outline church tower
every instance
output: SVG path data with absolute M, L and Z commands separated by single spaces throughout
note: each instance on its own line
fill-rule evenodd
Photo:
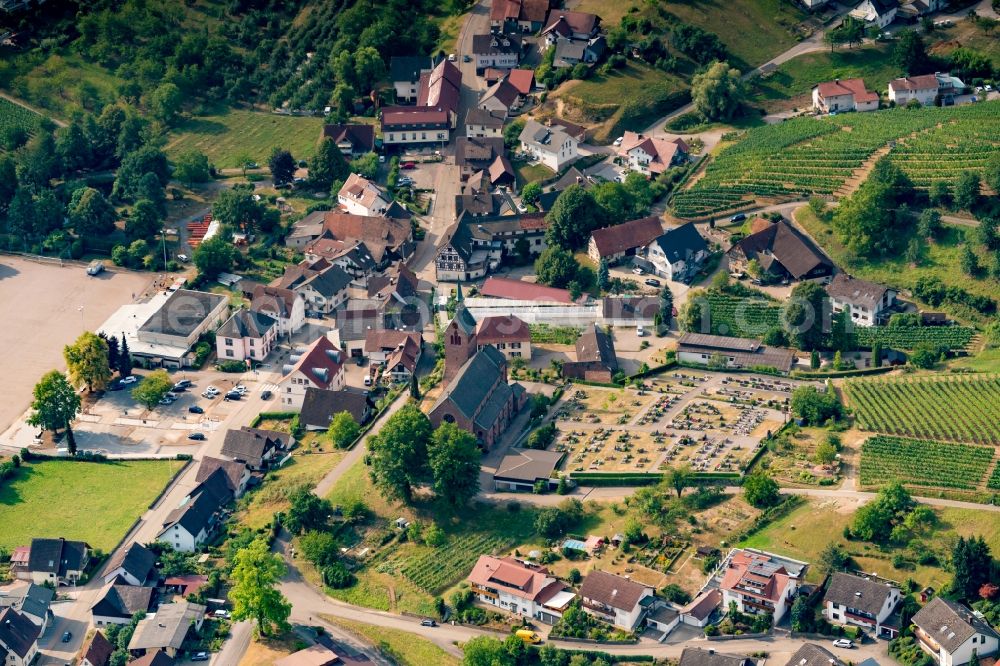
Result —
M 476 322 L 465 306 L 460 283 L 457 288 L 457 310 L 455 316 L 444 331 L 445 366 L 444 379 L 444 385 L 448 384 L 461 368 L 477 351 Z

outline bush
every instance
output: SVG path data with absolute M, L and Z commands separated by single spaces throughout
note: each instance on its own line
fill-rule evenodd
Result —
M 554 441 L 557 435 L 558 431 L 554 423 L 549 423 L 536 430 L 530 434 L 527 440 L 527 447 L 532 449 L 545 450 Z
M 325 567 L 322 571 L 324 582 L 333 589 L 341 589 L 349 587 L 355 583 L 355 576 L 347 569 L 345 565 L 339 562 L 336 562 L 329 566 Z

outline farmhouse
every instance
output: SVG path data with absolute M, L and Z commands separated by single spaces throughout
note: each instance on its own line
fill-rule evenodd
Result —
M 339 191 L 337 197 L 339 205 L 348 213 L 353 215 L 372 216 L 384 215 L 392 201 L 392 197 L 376 184 L 360 175 L 352 172 Z
M 273 463 L 280 459 L 291 447 L 293 440 L 289 434 L 276 431 L 243 426 L 239 429 L 229 429 L 226 433 L 221 453 L 239 462 L 243 463 L 251 470 L 258 471 L 266 469 Z
M 305 323 L 305 302 L 303 296 L 290 289 L 268 285 L 260 285 L 255 288 L 253 298 L 250 305 L 250 312 L 265 315 L 277 322 L 277 335 L 289 337 L 302 328 Z
M 0 611 L 0 655 L 4 656 L 4 666 L 29 666 L 38 654 L 38 639 L 41 634 L 41 628 L 19 612 L 9 607 Z
M 506 115 L 503 111 L 499 112 L 489 111 L 478 107 L 476 108 L 470 108 L 467 112 L 465 123 L 465 132 L 467 137 L 473 138 L 502 137 L 504 122 Z
M 709 254 L 707 244 L 693 223 L 689 222 L 681 226 L 673 228 L 659 236 L 646 246 L 645 256 L 654 273 L 672 281 L 683 281 L 692 278 Z
M 939 85 L 937 77 L 933 74 L 899 78 L 889 82 L 888 86 L 889 100 L 899 106 L 904 106 L 914 99 L 924 106 L 932 106 L 939 93 Z
M 430 57 L 424 56 L 393 56 L 390 60 L 390 76 L 393 82 L 396 102 L 414 102 L 417 98 L 420 79 L 422 75 L 431 71 L 433 65 Z
M 730 269 L 736 271 L 746 271 L 751 261 L 756 261 L 762 272 L 776 279 L 786 279 L 805 280 L 830 275 L 833 270 L 833 265 L 812 242 L 785 220 L 781 220 L 743 238 L 728 251 Z
M 367 391 L 347 387 L 339 391 L 333 391 L 315 388 L 307 388 L 298 421 L 309 431 L 324 431 L 328 429 L 333 416 L 341 412 L 348 412 L 359 425 L 364 425 L 371 419 L 375 405 Z
M 136 542 L 124 549 L 118 549 L 109 560 L 105 568 L 103 577 L 104 583 L 111 583 L 117 579 L 129 585 L 138 586 L 144 585 L 148 582 L 156 582 L 156 555 L 143 545 Z
M 543 213 L 530 213 L 511 215 L 489 215 L 477 216 L 464 210 L 455 225 L 451 229 L 438 249 L 435 262 L 436 280 L 441 281 L 452 281 L 459 282 L 475 280 L 498 268 L 503 258 L 517 252 L 522 239 L 526 244 L 527 254 L 532 257 L 541 253 L 545 248 L 544 234 L 548 226 Z
M 611 382 L 619 367 L 613 341 L 611 337 L 599 326 L 592 324 L 586 328 L 576 341 L 576 361 L 563 363 L 562 371 L 563 377 L 582 379 L 588 381 Z
M 502 353 L 508 360 L 514 358 L 523 358 L 530 361 L 531 355 L 530 331 L 527 324 L 518 317 L 512 315 L 485 317 L 479 322 L 476 332 L 477 345 L 480 350 L 487 345 L 492 346 Z
M 550 490 L 558 487 L 558 478 L 554 472 L 566 454 L 564 452 L 517 448 L 512 450 L 501 461 L 493 475 L 494 489 L 498 491 L 532 492 L 540 480 Z
M 67 540 L 63 538 L 34 538 L 31 542 L 25 578 L 37 585 L 49 584 L 56 587 L 60 585 L 75 585 L 83 575 L 90 561 L 91 551 L 90 546 L 84 542 Z
M 935 659 L 940 666 L 957 666 L 968 663 L 974 653 L 981 659 L 997 653 L 1000 636 L 985 620 L 978 617 L 972 611 L 959 603 L 935 597 L 913 616 L 914 634 L 921 648 Z
M 125 585 L 112 581 L 102 588 L 90 609 L 93 624 L 98 627 L 102 627 L 112 624 L 128 624 L 135 613 L 145 613 L 155 609 L 154 588 L 141 586 Z
M 619 576 L 598 570 L 594 570 L 587 574 L 580 589 L 582 607 L 585 611 L 626 631 L 632 631 L 638 626 L 655 601 L 654 593 L 652 588 Z
M 373 125 L 367 124 L 324 124 L 321 134 L 321 140 L 328 139 L 334 141 L 347 160 L 374 151 L 375 147 L 375 129 Z
M 618 151 L 620 156 L 627 161 L 628 167 L 632 170 L 647 176 L 655 176 L 685 161 L 690 150 L 685 141 L 679 137 L 672 139 L 661 137 L 648 137 L 642 134 L 626 131 Z
M 553 171 L 558 172 L 564 165 L 577 159 L 579 140 L 565 131 L 563 127 L 558 125 L 546 126 L 532 119 L 528 119 L 519 137 L 521 151 L 526 153 L 539 161 Z
M 627 257 L 634 256 L 639 248 L 644 248 L 664 233 L 660 218 L 656 216 L 648 216 L 593 231 L 588 244 L 588 257 L 598 264 L 603 260 L 610 266 L 618 263 Z
M 825 648 L 814 643 L 804 643 L 799 648 L 792 656 L 785 666 L 846 666 L 845 663 L 835 656 Z
M 307 254 L 312 245 L 318 241 L 325 239 L 343 242 L 348 249 L 361 242 L 374 262 L 376 269 L 383 270 L 393 262 L 405 259 L 410 256 L 415 247 L 412 229 L 408 213 L 393 206 L 386 211 L 388 216 L 367 216 L 350 214 L 338 211 L 315 211 L 302 220 L 299 224 L 310 225 L 316 222 L 321 223 L 321 230 L 318 236 L 306 245 Z
M 196 632 L 201 630 L 206 610 L 205 606 L 185 601 L 180 601 L 168 604 L 162 604 L 153 615 L 149 615 L 138 623 L 128 646 L 129 652 L 134 656 L 142 656 L 151 651 L 162 650 L 170 657 L 176 657 L 185 639 L 192 630 Z
M 786 373 L 790 371 L 796 359 L 794 350 L 778 347 L 764 347 L 759 340 L 697 333 L 684 333 L 678 341 L 677 352 L 677 359 L 683 362 L 732 368 L 768 367 Z
M 576 594 L 569 590 L 544 567 L 528 564 L 511 557 L 499 558 L 482 554 L 467 579 L 477 600 L 507 610 L 513 614 L 535 619 L 551 624 L 557 622 Z
M 278 328 L 278 321 L 265 313 L 241 309 L 234 313 L 216 332 L 216 349 L 219 359 L 241 361 L 247 360 L 262 361 L 266 358 L 276 344 Z
M 869 326 L 884 324 L 888 318 L 890 310 L 896 301 L 897 291 L 889 287 L 851 277 L 843 273 L 838 273 L 826 288 L 834 312 L 849 311 L 850 320 L 854 325 Z
M 900 590 L 895 586 L 864 577 L 842 572 L 834 572 L 830 578 L 824 598 L 824 614 L 829 622 L 842 625 L 850 624 L 859 626 L 879 637 L 891 639 L 896 637 L 900 628 L 887 623 L 901 599 Z
M 876 26 L 879 28 L 885 28 L 894 21 L 899 7 L 898 0 L 865 0 L 848 14 L 853 18 L 867 24 Z
M 516 67 L 520 59 L 521 51 L 521 36 L 517 34 L 494 34 L 473 34 L 472 49 L 476 69 L 481 71 L 487 68 L 510 69 Z
M 546 26 L 541 33 L 546 39 L 547 45 L 553 45 L 558 39 L 581 40 L 588 40 L 597 36 L 600 28 L 600 17 L 594 14 L 585 12 L 569 11 L 562 9 L 555 9 L 549 13 Z
M 747 614 L 770 613 L 775 624 L 779 623 L 791 606 L 806 569 L 806 564 L 759 551 L 745 549 L 733 551 L 724 564 L 720 586 L 723 596 L 723 605 L 728 607 L 731 602 L 735 602 L 739 611 Z
M 863 79 L 855 78 L 820 83 L 812 88 L 813 109 L 821 113 L 856 111 L 862 112 L 878 110 L 879 104 L 879 97 L 878 93 L 867 90 Z

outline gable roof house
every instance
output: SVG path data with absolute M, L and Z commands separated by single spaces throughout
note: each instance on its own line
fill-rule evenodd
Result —
M 487 68 L 510 69 L 516 67 L 520 59 L 522 43 L 521 36 L 515 33 L 511 34 L 502 34 L 492 33 L 473 35 L 472 50 L 476 68 L 480 72 Z
M 89 563 L 91 551 L 90 546 L 84 542 L 67 540 L 63 538 L 35 538 L 31 541 L 27 571 L 31 581 L 38 585 L 49 584 L 54 586 L 63 585 L 75 585 L 83 575 Z
M 276 344 L 278 332 L 278 320 L 263 312 L 239 309 L 216 331 L 216 349 L 219 359 L 242 361 L 246 360 L 263 361 L 269 354 Z
M 118 584 L 114 582 L 105 585 L 99 593 L 96 600 L 90 607 L 93 624 L 99 628 L 111 624 L 128 624 L 135 613 L 145 613 L 151 611 L 154 607 L 154 588 L 149 587 Z
M 537 482 L 544 481 L 550 490 L 557 488 L 559 479 L 555 471 L 565 455 L 565 452 L 516 448 L 512 448 L 508 454 L 502 459 L 493 475 L 494 487 L 495 491 L 533 492 Z
M 836 79 L 831 82 L 822 82 L 812 88 L 813 109 L 821 113 L 852 111 L 857 111 L 861 112 L 878 110 L 880 100 L 878 93 L 867 90 L 863 79 L 857 78 L 850 79 Z
M 693 223 L 688 223 L 668 230 L 646 246 L 645 255 L 647 261 L 652 267 L 652 272 L 671 281 L 682 281 L 691 279 L 708 256 L 708 246 Z
M 233 497 L 225 471 L 218 469 L 206 479 L 198 484 L 182 501 L 179 506 L 168 514 L 156 539 L 167 542 L 180 552 L 194 552 L 212 536 L 220 522 L 223 509 L 232 501 Z
M 452 127 L 449 113 L 446 109 L 420 106 L 408 107 L 383 107 L 381 114 L 381 127 L 384 146 L 435 143 L 446 144 L 449 140 L 450 131 Z
M 81 651 L 82 656 L 80 663 L 81 666 L 107 666 L 114 651 L 114 647 L 108 640 L 101 631 L 96 631 L 89 641 L 85 643 Z
M 222 469 L 228 490 L 238 499 L 245 492 L 251 477 L 251 471 L 244 462 L 206 456 L 201 460 L 196 473 L 196 483 L 204 482 L 214 475 L 217 470 Z
M 632 631 L 638 626 L 654 601 L 653 589 L 631 580 L 604 571 L 592 570 L 585 578 L 579 592 L 582 602 L 582 607 L 585 611 L 626 631 Z
M 185 601 L 178 601 L 167 604 L 162 604 L 153 615 L 148 616 L 138 623 L 128 646 L 129 652 L 134 656 L 141 656 L 160 649 L 170 657 L 176 657 L 190 630 L 200 631 L 206 611 L 206 606 Z
M 754 659 L 746 657 L 717 652 L 713 649 L 691 648 L 684 648 L 679 659 L 678 666 L 758 666 L 758 662 Z
M 796 359 L 794 350 L 780 347 L 764 347 L 759 340 L 689 332 L 683 334 L 677 343 L 677 359 L 685 362 L 709 365 L 716 360 L 725 362 L 725 367 L 740 368 L 767 367 L 785 373 L 789 372 L 795 363 Z
M 362 242 L 368 250 L 378 270 L 382 270 L 394 262 L 407 259 L 415 249 L 412 227 L 408 216 L 368 216 L 356 215 L 335 211 L 316 212 L 322 219 L 323 231 L 319 238 L 329 238 L 351 243 Z
M 543 213 L 530 213 L 506 215 L 487 215 L 479 216 L 464 210 L 457 221 L 445 235 L 444 242 L 439 245 L 435 262 L 436 280 L 441 281 L 453 281 L 466 282 L 480 278 L 499 267 L 504 257 L 517 251 L 519 241 L 523 239 L 528 245 L 528 254 L 535 257 L 545 249 L 544 235 L 548 226 Z
M 287 433 L 244 426 L 239 429 L 229 429 L 226 433 L 221 453 L 239 462 L 243 463 L 252 470 L 263 470 L 286 453 L 291 447 L 293 438 Z
M 663 234 L 662 222 L 658 216 L 648 216 L 593 231 L 588 244 L 588 256 L 598 265 L 603 259 L 610 266 L 618 263 L 629 256 L 634 256 L 639 248 L 643 248 Z
M 778 279 L 806 280 L 829 275 L 833 272 L 833 265 L 812 242 L 785 220 L 781 220 L 745 237 L 731 247 L 728 253 L 730 269 L 745 271 L 750 260 L 756 260 L 763 271 Z
M 531 93 L 535 86 L 534 71 L 531 69 L 525 69 L 515 68 L 506 73 L 506 79 L 518 92 L 522 97 L 526 97 Z
M 814 643 L 803 643 L 784 666 L 847 666 L 844 662 L 838 658 L 825 648 Z
M 849 624 L 859 626 L 879 637 L 891 639 L 898 635 L 899 628 L 889 621 L 897 605 L 901 600 L 900 590 L 896 586 L 864 577 L 842 572 L 834 572 L 830 578 L 824 597 L 824 614 L 829 622 L 842 625 Z
M 443 391 L 429 413 L 430 422 L 436 427 L 445 422 L 453 423 L 476 436 L 483 448 L 490 449 L 504 433 L 526 401 L 525 389 L 518 383 L 508 384 L 506 357 L 495 348 L 489 345 L 476 352 L 460 369 Z
M 385 361 L 382 378 L 385 383 L 409 383 L 416 372 L 418 364 L 422 354 L 422 349 L 419 336 L 407 338 L 397 346 L 395 350 L 391 351 Z
M 569 134 L 559 125 L 546 126 L 533 119 L 528 119 L 519 137 L 521 151 L 529 154 L 549 168 L 554 172 L 558 172 L 564 165 L 577 159 L 579 140 Z
M 516 358 L 523 358 L 530 361 L 531 354 L 530 329 L 524 321 L 514 315 L 485 317 L 477 324 L 476 335 L 477 345 L 480 350 L 487 345 L 494 347 L 509 359 Z
M 564 377 L 582 379 L 588 381 L 611 382 L 619 367 L 613 341 L 609 335 L 599 326 L 593 324 L 585 329 L 576 342 L 576 361 L 563 363 L 562 373 Z
M 422 74 L 418 91 L 417 106 L 427 109 L 437 109 L 442 110 L 447 114 L 449 127 L 454 128 L 457 124 L 457 114 L 459 109 L 462 74 L 458 67 L 446 59 L 442 59 L 429 73 Z
M 980 660 L 997 653 L 1000 636 L 986 621 L 961 604 L 938 597 L 935 597 L 913 616 L 914 634 L 921 648 L 935 659 L 940 666 L 956 666 L 969 663 L 974 652 Z
M 290 336 L 299 330 L 305 323 L 305 306 L 304 297 L 290 289 L 267 285 L 258 285 L 254 291 L 254 295 L 249 308 L 251 312 L 264 314 L 277 321 L 278 336 Z
M 359 425 L 365 425 L 372 416 L 375 404 L 367 391 L 346 387 L 341 390 L 335 391 L 313 388 L 307 388 L 299 418 L 300 423 L 309 431 L 324 431 L 328 429 L 333 416 L 341 412 L 348 412 Z
M 550 0 L 491 0 L 490 19 L 491 30 L 495 32 L 508 33 L 516 30 L 525 33 L 534 33 L 541 29 L 545 23 Z
M 12 608 L 38 626 L 43 633 L 47 629 L 49 621 L 54 617 L 50 607 L 55 597 L 54 589 L 26 581 L 20 581 L 14 584 L 0 588 L 0 608 Z
M 430 73 L 432 66 L 432 59 L 428 56 L 393 56 L 390 60 L 389 74 L 393 82 L 396 102 L 411 102 L 416 101 L 421 74 Z
M 274 662 L 273 666 L 333 666 L 336 664 L 342 663 L 338 655 L 330 649 L 322 644 L 317 643 L 310 646 Z
M 588 40 L 594 37 L 599 33 L 601 20 L 599 16 L 591 13 L 565 10 L 561 9 L 554 9 L 549 12 L 546 26 L 541 33 L 546 39 L 546 45 L 553 45 L 559 38 L 575 40 Z
M 576 594 L 571 591 L 544 567 L 528 564 L 512 557 L 499 558 L 488 555 L 481 555 L 467 578 L 473 594 L 477 600 L 508 611 L 516 615 L 537 619 L 550 624 L 557 622 Z
M 562 68 L 573 67 L 581 63 L 593 63 L 599 60 L 607 49 L 606 38 L 602 34 L 587 40 L 560 38 L 555 42 L 555 49 L 553 65 L 557 69 Z
M 478 101 L 479 108 L 496 113 L 501 113 L 508 116 L 519 110 L 523 102 L 522 96 L 518 89 L 508 82 L 506 78 L 502 78 L 483 92 Z
M 795 597 L 805 569 L 805 563 L 798 569 L 786 567 L 785 562 L 776 560 L 766 553 L 747 549 L 735 551 L 725 562 L 719 587 L 723 595 L 723 605 L 727 607 L 734 601 L 739 612 L 751 614 L 767 613 L 772 615 L 774 624 L 778 624 L 790 608 Z
M 481 138 L 488 137 L 502 137 L 503 133 L 503 129 L 506 113 L 504 112 L 491 111 L 481 108 L 476 107 L 468 109 L 465 121 L 465 133 L 467 137 Z
M 890 315 L 889 311 L 896 301 L 897 291 L 890 287 L 852 277 L 844 273 L 838 273 L 826 287 L 827 293 L 830 297 L 833 311 L 838 313 L 849 309 L 851 321 L 854 325 L 868 326 L 884 324 Z
M 27 666 L 34 660 L 38 653 L 38 639 L 41 634 L 41 628 L 19 612 L 9 607 L 0 611 L 0 656 L 5 657 L 3 662 L 5 666 Z
M 346 212 L 355 215 L 376 216 L 384 214 L 392 202 L 392 197 L 376 184 L 357 173 L 351 173 L 337 194 L 338 203 Z
M 278 383 L 278 390 L 281 396 L 281 404 L 287 409 L 293 410 L 301 408 L 306 389 L 310 387 L 333 390 L 341 390 L 345 384 L 344 361 L 342 351 L 333 344 L 327 336 L 321 336 L 302 352 L 296 351 L 290 356 L 286 365 L 282 369 L 283 376 Z
M 321 140 L 333 140 L 346 158 L 349 159 L 375 151 L 375 129 L 373 125 L 367 124 L 325 124 L 321 132 Z
M 679 137 L 669 139 L 662 137 L 648 137 L 642 134 L 626 131 L 623 136 L 623 141 L 618 151 L 621 156 L 626 159 L 630 169 L 650 177 L 660 174 L 672 167 L 682 163 L 686 160 L 690 150 L 685 141 Z
M 899 8 L 899 4 L 898 0 L 865 0 L 848 14 L 853 18 L 869 25 L 873 25 L 879 28 L 885 28 L 895 20 Z
M 456 142 L 455 164 L 460 168 L 461 179 L 465 180 L 475 173 L 486 171 L 493 162 L 504 155 L 504 142 L 502 137 L 488 137 L 484 138 L 466 137 L 460 137 Z
M 915 100 L 924 106 L 930 106 L 934 104 L 939 92 L 940 87 L 938 77 L 932 74 L 898 78 L 890 81 L 888 85 L 888 94 L 890 102 L 894 102 L 898 106 L 905 106 L 911 101 Z
M 118 579 L 129 585 L 141 586 L 149 582 L 155 582 L 156 566 L 156 555 L 142 544 L 135 542 L 126 547 L 118 549 L 112 556 L 105 567 L 103 577 L 104 583 L 110 583 Z

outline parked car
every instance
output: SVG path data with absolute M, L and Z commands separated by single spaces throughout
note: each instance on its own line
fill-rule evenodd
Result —
M 456 60 L 456 55 L 453 53 L 448 55 L 448 61 L 451 62 L 455 62 Z
M 193 405 L 188 408 L 188 412 L 190 413 L 197 414 L 203 414 L 205 410 L 201 407 L 197 405 Z
M 168 397 L 170 396 L 166 396 L 160 400 L 159 403 L 161 405 L 170 405 L 174 402 L 174 398 Z
M 103 261 L 97 260 L 93 260 L 88 266 L 87 270 L 87 274 L 91 276 L 95 276 L 99 274 L 105 270 L 105 266 Z
M 199 652 L 195 654 L 191 657 L 191 661 L 208 661 L 209 657 L 208 653 L 203 651 L 204 652 Z
M 637 328 L 636 333 L 637 337 L 644 337 L 646 333 L 644 327 L 640 324 Z
M 222 609 L 217 609 L 212 614 L 213 616 L 219 618 L 228 618 L 230 615 L 229 611 Z
M 188 435 L 188 439 L 196 441 L 205 441 L 206 437 L 204 433 L 200 432 L 193 432 Z
M 730 222 L 734 223 L 744 221 L 748 218 L 745 213 L 739 213 L 734 215 L 730 218 Z
M 136 376 L 131 375 L 123 378 L 119 381 L 124 385 L 135 383 L 139 380 Z
M 72 638 L 72 632 L 68 631 L 65 631 L 62 635 L 61 641 L 64 643 L 69 643 Z
M 183 263 L 187 263 L 191 260 L 190 259 L 187 254 L 177 254 L 177 259 Z
M 632 273 L 636 275 L 640 276 L 645 274 L 645 272 L 642 268 L 638 267 L 636 267 L 632 269 Z
M 238 392 L 242 395 L 246 395 L 245 394 L 250 391 L 243 385 L 236 385 L 232 390 L 236 392 Z
M 425 619 L 421 621 L 421 626 L 432 627 L 436 627 L 437 625 L 436 621 L 432 619 Z
M 624 139 L 624 135 L 620 137 L 616 138 L 613 143 L 613 145 L 617 147 L 622 145 Z
M 833 641 L 833 646 L 839 648 L 847 649 L 851 649 L 854 647 L 854 643 L 850 640 L 846 639 L 838 639 Z
M 656 287 L 660 287 L 661 283 L 658 279 L 654 278 L 649 278 L 644 281 L 645 285 Z
M 415 163 L 411 161 L 407 161 L 400 164 L 400 169 L 408 170 L 417 168 Z
M 472 61 L 470 60 L 472 60 L 471 56 L 467 55 L 463 55 L 463 62 L 467 63 Z
M 240 400 L 243 396 L 243 394 L 237 391 L 231 391 L 225 394 L 225 400 Z
M 193 382 L 191 380 L 183 379 L 175 383 L 174 388 L 187 388 L 192 386 Z
M 263 390 L 261 394 L 261 399 L 263 400 L 267 400 L 271 399 L 273 393 L 269 390 Z

